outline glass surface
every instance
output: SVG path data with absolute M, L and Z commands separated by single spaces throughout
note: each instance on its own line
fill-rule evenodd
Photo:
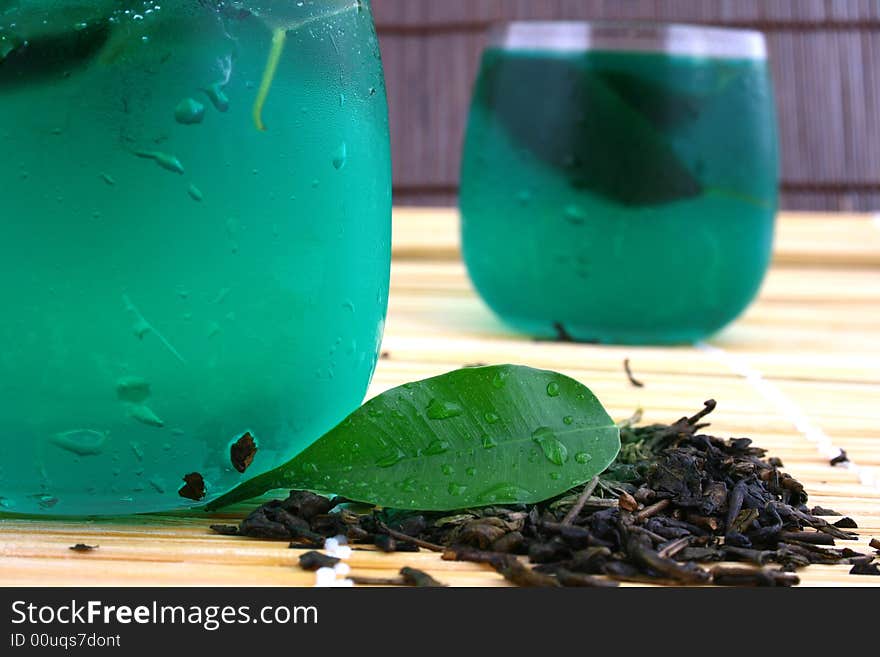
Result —
M 111 514 L 165 510 L 197 504 L 178 495 L 185 474 L 199 472 L 207 483 L 207 500 L 295 455 L 360 404 L 376 363 L 387 304 L 390 258 L 390 155 L 384 80 L 369 4 L 358 0 L 133 1 L 121 0 L 14 0 L 0 11 L 0 267 L 3 283 L 0 294 L 0 511 L 45 514 Z M 249 431 L 260 447 L 246 475 L 232 467 L 229 446 Z
M 610 343 L 672 343 L 697 341 L 725 326 L 746 308 L 758 291 L 771 257 L 778 174 L 775 110 L 763 38 L 754 32 L 675 26 L 566 23 L 517 23 L 500 28 L 484 55 L 471 109 L 463 162 L 461 193 L 464 257 L 475 286 L 491 308 L 513 327 L 533 335 Z

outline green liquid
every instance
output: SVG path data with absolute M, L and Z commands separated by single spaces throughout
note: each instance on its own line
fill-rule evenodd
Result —
M 351 9 L 290 31 L 262 115 L 268 131 L 258 132 L 251 114 L 272 42 L 272 26 L 248 12 L 219 13 L 206 2 L 164 0 L 159 11 L 97 17 L 84 29 L 61 25 L 59 33 L 8 54 L 0 66 L 0 265 L 4 282 L 0 294 L 0 511 L 52 514 L 115 514 L 173 509 L 197 504 L 178 495 L 185 473 L 202 473 L 210 500 L 235 485 L 294 456 L 360 404 L 376 364 L 387 304 L 390 255 L 390 161 L 386 103 L 381 64 L 368 4 L 350 3 Z M 249 430 L 260 448 L 246 475 L 232 468 L 229 446 Z M 285 4 L 293 14 L 322 4 L 306 2 Z M 15 23 L 15 10 L 1 19 Z
M 696 341 L 720 329 L 739 315 L 755 297 L 770 261 L 777 196 L 777 141 L 772 87 L 765 61 L 698 58 L 623 52 L 560 53 L 490 50 L 485 53 L 471 111 L 463 165 L 461 199 L 465 261 L 476 287 L 493 310 L 514 327 L 537 336 L 556 337 L 563 330 L 577 340 L 613 343 L 671 343 Z

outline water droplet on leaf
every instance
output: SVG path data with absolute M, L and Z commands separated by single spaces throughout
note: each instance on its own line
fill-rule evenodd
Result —
M 437 420 L 442 419 L 447 419 L 461 415 L 463 411 L 462 407 L 458 404 L 454 402 L 444 401 L 432 399 L 427 408 L 427 416 L 431 419 Z
M 450 446 L 449 442 L 437 439 L 439 440 L 434 440 L 429 444 L 425 450 L 425 453 L 432 455 L 437 455 L 445 453 L 449 450 Z
M 502 483 L 494 486 L 481 493 L 478 497 L 479 503 L 514 503 L 526 500 L 530 497 L 531 492 L 513 483 Z
M 376 461 L 375 465 L 381 468 L 385 468 L 393 466 L 400 462 L 407 455 L 400 449 L 398 448 L 391 452 Z
M 455 496 L 459 496 L 464 493 L 467 489 L 467 487 L 463 485 L 457 484 L 454 482 L 449 482 L 447 489 L 450 495 Z
M 560 442 L 551 429 L 547 427 L 539 427 L 532 435 L 532 440 L 540 446 L 546 458 L 551 462 L 559 466 L 564 465 L 568 458 L 568 451 L 564 444 Z
M 410 477 L 397 484 L 401 491 L 411 493 L 415 492 L 418 482 L 415 478 Z

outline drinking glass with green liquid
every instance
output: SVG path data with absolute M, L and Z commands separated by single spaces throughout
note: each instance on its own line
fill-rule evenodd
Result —
M 741 314 L 757 294 L 771 257 L 777 199 L 778 155 L 775 109 L 764 38 L 749 31 L 670 25 L 565 23 L 512 23 L 497 29 L 483 59 L 471 109 L 462 170 L 461 195 L 464 258 L 475 286 L 490 307 L 511 326 L 536 336 L 606 343 L 654 344 L 694 342 L 716 332 Z
M 360 405 L 375 366 L 386 312 L 390 261 L 390 152 L 384 79 L 368 0 L 13 0 L 0 7 L 0 266 L 4 282 L 0 295 L 0 512 L 72 515 L 133 513 L 193 507 L 290 458 Z

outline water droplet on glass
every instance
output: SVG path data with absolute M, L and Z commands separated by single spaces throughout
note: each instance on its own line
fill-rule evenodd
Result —
M 462 414 L 463 410 L 461 406 L 455 402 L 443 401 L 436 399 L 432 399 L 427 408 L 427 416 L 431 419 L 437 420 L 453 418 Z
M 109 436 L 109 432 L 90 430 L 74 430 L 55 434 L 50 438 L 50 442 L 54 445 L 80 456 L 91 456 L 100 454 L 105 447 Z
M 153 410 L 144 404 L 130 404 L 128 409 L 130 417 L 139 422 L 146 425 L 158 428 L 164 427 L 164 423 L 156 414 Z
M 560 442 L 551 429 L 547 427 L 539 427 L 532 435 L 532 440 L 540 446 L 546 458 L 551 462 L 559 466 L 564 465 L 568 458 L 568 451 L 564 444 Z
M 344 168 L 346 164 L 347 160 L 347 145 L 344 141 L 343 143 L 339 146 L 334 154 L 333 161 L 332 160 L 333 165 L 336 170 L 340 170 Z
M 202 89 L 202 90 L 217 110 L 223 113 L 227 112 L 230 105 L 230 101 L 224 89 L 226 83 L 222 82 L 216 82 Z
M 202 202 L 204 197 L 200 189 L 193 184 L 190 184 L 187 191 L 189 195 L 194 201 L 198 202 Z
M 49 495 L 42 495 L 38 497 L 38 503 L 41 508 L 48 509 L 53 507 L 59 502 L 59 498 Z
M 141 377 L 133 376 L 125 376 L 117 380 L 116 385 L 117 398 L 121 401 L 133 403 L 141 403 L 151 396 L 151 387 L 150 383 Z
M 138 461 L 143 461 L 144 457 L 143 451 L 139 444 L 135 442 L 130 442 L 129 444 L 135 456 Z M 139 474 L 143 474 L 143 470 L 141 470 Z
M 162 152 L 154 151 L 137 151 L 133 154 L 140 158 L 152 160 L 160 167 L 171 172 L 183 175 L 186 171 L 179 159 L 174 155 Z
M 560 392 L 560 388 L 558 382 L 553 381 L 548 384 L 546 389 L 547 395 L 551 397 L 555 397 L 559 396 Z
M 205 113 L 205 106 L 201 103 L 192 98 L 185 98 L 179 102 L 175 109 L 174 115 L 177 122 L 184 125 L 192 125 L 202 123 Z
M 576 205 L 568 205 L 565 210 L 565 220 L 574 225 L 583 225 L 586 220 L 586 214 L 581 208 Z

